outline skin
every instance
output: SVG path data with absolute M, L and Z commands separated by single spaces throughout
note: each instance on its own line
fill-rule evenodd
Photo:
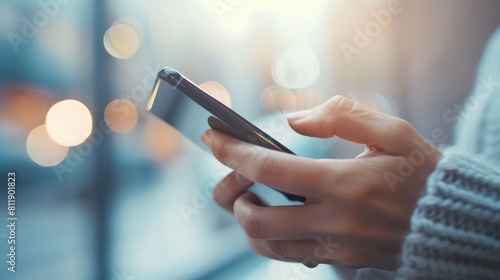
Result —
M 396 268 L 404 236 L 409 231 L 410 219 L 418 199 L 424 190 L 427 177 L 435 168 L 440 152 L 430 144 L 405 120 L 381 113 L 341 96 L 335 96 L 323 104 L 309 111 L 296 113 L 288 116 L 288 122 L 297 133 L 313 137 L 328 138 L 336 136 L 354 142 L 366 145 L 366 150 L 355 158 L 346 160 L 305 158 L 263 148 L 237 140 L 213 130 L 205 131 L 201 138 L 219 161 L 235 170 L 215 187 L 214 198 L 220 206 L 233 213 L 248 236 L 250 246 L 257 254 L 282 261 L 300 262 L 309 267 L 324 263 L 346 268 L 360 268 L 367 267 L 391 270 Z M 298 206 L 268 206 L 258 197 L 247 190 L 255 181 L 276 189 L 306 197 L 306 204 Z

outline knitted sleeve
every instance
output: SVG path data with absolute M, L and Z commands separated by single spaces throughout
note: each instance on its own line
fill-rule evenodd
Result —
M 445 152 L 436 169 L 428 179 L 426 193 L 420 198 L 411 220 L 411 229 L 405 240 L 402 255 L 402 265 L 398 271 L 396 279 L 448 280 L 475 279 L 500 279 L 500 170 L 495 162 L 483 156 L 473 155 L 451 149 Z

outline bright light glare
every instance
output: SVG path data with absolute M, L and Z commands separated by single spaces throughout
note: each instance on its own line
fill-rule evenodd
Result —
M 62 146 L 53 141 L 49 136 L 47 132 L 46 125 L 40 125 L 31 131 L 27 138 L 26 146 L 27 152 L 30 158 L 36 163 L 41 166 L 47 167 L 56 165 L 63 161 L 66 157 L 68 153 L 68 147 Z
M 220 102 L 228 107 L 231 107 L 231 98 L 228 92 L 223 85 L 220 84 L 216 82 L 211 81 L 199 85 L 199 87 L 211 96 Z
M 224 43 L 239 44 L 250 38 L 255 26 L 259 26 L 263 19 L 271 23 L 270 31 L 280 35 L 275 39 L 279 41 L 290 36 L 294 38 L 304 36 L 309 38 L 312 30 L 324 17 L 327 5 L 331 2 L 327 0 L 312 0 L 308 1 L 298 0 L 254 0 L 250 1 L 238 0 L 200 0 L 198 1 L 202 6 L 202 10 L 207 11 L 212 21 L 217 24 L 217 29 L 208 29 L 205 31 L 210 32 L 216 30 L 219 34 Z M 195 24 L 199 24 L 201 29 L 207 26 L 212 26 L 215 24 L 207 24 L 204 18 L 194 19 Z
M 51 138 L 57 143 L 64 146 L 75 146 L 80 144 L 88 138 L 92 130 L 92 117 L 90 112 L 86 106 L 77 100 L 64 100 L 53 105 L 47 114 L 46 119 L 47 131 Z
M 134 104 L 130 101 L 122 98 L 123 99 L 116 99 L 109 103 L 104 112 L 105 121 L 109 128 L 114 131 L 120 133 L 124 133 L 129 131 L 135 127 L 137 123 L 138 119 L 138 112 Z
M 294 47 L 287 49 L 274 61 L 272 71 L 273 78 L 277 84 L 285 88 L 294 89 L 304 88 L 311 85 L 318 79 L 320 72 L 320 68 L 319 61 L 314 51 L 306 47 Z
M 116 58 L 122 59 L 126 59 L 132 56 L 138 49 L 140 44 L 140 40 L 138 35 L 134 29 L 128 25 L 123 23 L 119 23 L 112 26 L 107 30 L 104 36 L 103 40 L 104 46 L 108 53 L 112 56 Z
M 283 23 L 286 26 L 304 26 L 305 24 L 309 24 L 315 20 L 321 18 L 322 13 L 325 9 L 329 0 L 311 0 L 307 1 L 301 0 L 277 0 L 271 1 L 263 0 L 268 2 L 271 7 L 271 11 L 274 16 L 273 18 L 278 21 Z

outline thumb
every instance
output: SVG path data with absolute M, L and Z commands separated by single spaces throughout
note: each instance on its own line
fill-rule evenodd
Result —
M 354 142 L 377 148 L 384 151 L 394 153 L 403 153 L 414 147 L 414 141 L 420 137 L 414 128 L 405 120 L 378 112 L 361 104 L 342 96 L 334 96 L 323 104 L 311 110 L 291 114 L 287 115 L 290 126 L 297 132 L 303 135 L 324 138 L 329 138 L 335 136 Z

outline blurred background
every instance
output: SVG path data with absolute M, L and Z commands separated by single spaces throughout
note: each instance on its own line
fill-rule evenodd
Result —
M 312 108 L 334 95 L 345 95 L 383 112 L 405 118 L 437 146 L 453 143 L 452 128 L 459 110 L 473 87 L 477 65 L 486 42 L 498 24 L 499 1 L 493 0 L 476 1 L 342 0 L 127 0 L 38 0 L 0 0 L 0 181 L 5 183 L 8 170 L 17 172 L 17 273 L 7 272 L 7 228 L 0 226 L 1 279 L 342 279 L 341 275 L 325 265 L 312 270 L 299 265 L 266 260 L 255 255 L 248 249 L 245 236 L 233 218 L 215 205 L 211 196 L 212 188 L 228 171 L 210 156 L 191 146 L 176 131 L 148 115 L 145 106 L 157 72 L 164 66 L 172 66 L 245 117 L 253 121 L 302 156 L 344 158 L 356 156 L 364 148 L 338 140 L 316 141 L 290 133 L 283 118 L 284 113 Z M 7 223 L 7 188 L 2 185 L 0 195 L 1 221 Z

